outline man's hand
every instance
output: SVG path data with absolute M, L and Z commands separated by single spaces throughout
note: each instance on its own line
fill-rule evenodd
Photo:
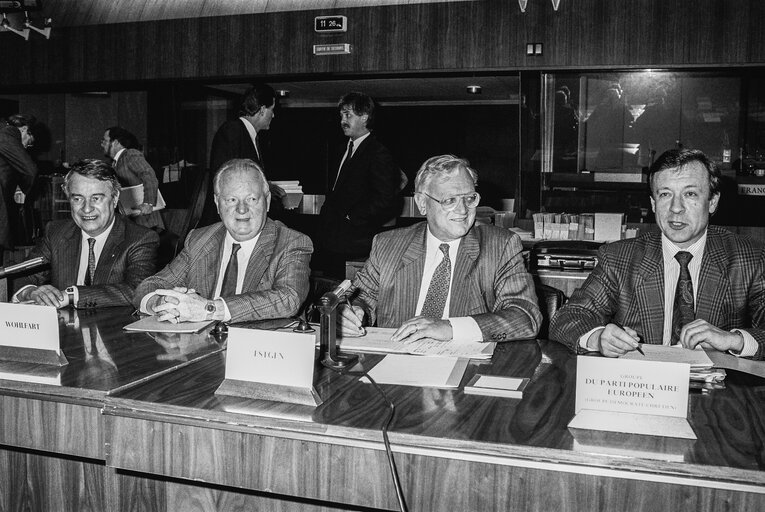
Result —
M 342 304 L 337 307 L 337 325 L 341 332 L 342 336 L 362 336 L 366 333 L 363 327 L 364 313 L 363 307 L 355 306 L 349 306 Z
M 69 298 L 67 294 L 50 285 L 46 284 L 35 288 L 26 293 L 25 292 L 25 297 L 19 297 L 24 301 L 32 300 L 35 304 L 42 305 L 52 306 L 56 308 L 62 308 L 69 305 Z
M 681 345 L 686 348 L 695 349 L 699 344 L 702 348 L 709 349 L 713 349 L 724 352 L 731 350 L 735 352 L 740 352 L 744 346 L 744 341 L 742 336 L 735 332 L 730 332 L 720 329 L 704 320 L 700 319 L 696 319 L 682 327 L 679 340 Z
M 148 203 L 142 203 L 135 209 L 141 213 L 138 214 L 143 215 L 147 215 L 153 212 L 153 205 L 152 205 Z
M 596 351 L 608 357 L 618 357 L 626 353 L 637 349 L 639 341 L 639 337 L 636 331 L 628 327 L 623 328 L 611 323 L 604 328 L 591 334 L 587 342 L 587 348 Z
M 395 342 L 402 341 L 405 343 L 411 343 L 423 338 L 430 338 L 441 341 L 447 342 L 452 340 L 453 334 L 451 323 L 447 320 L 419 316 L 406 321 L 395 331 L 390 340 Z
M 205 321 L 207 314 L 206 308 L 207 299 L 203 298 L 192 289 L 188 289 L 180 287 L 177 287 L 171 290 L 165 289 L 159 289 L 155 290 L 156 295 L 162 298 L 150 307 L 158 316 L 158 321 L 166 321 L 174 323 L 189 321 Z

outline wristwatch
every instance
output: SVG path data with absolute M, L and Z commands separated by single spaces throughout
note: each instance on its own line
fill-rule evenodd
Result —
M 217 310 L 217 308 L 214 300 L 208 300 L 205 307 L 206 313 L 206 320 L 212 320 Z
M 65 289 L 65 291 L 69 298 L 69 303 L 73 308 L 76 307 L 75 300 L 75 286 L 71 286 Z

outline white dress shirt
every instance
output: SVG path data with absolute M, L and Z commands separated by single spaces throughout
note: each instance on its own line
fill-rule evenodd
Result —
M 258 158 L 262 163 L 262 159 L 258 149 L 258 145 L 256 140 L 257 138 L 257 131 L 249 121 L 244 117 L 239 117 L 240 120 L 244 125 L 250 137 L 255 148 Z

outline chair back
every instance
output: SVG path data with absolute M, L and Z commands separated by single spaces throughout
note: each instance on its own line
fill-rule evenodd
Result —
M 566 299 L 565 293 L 557 288 L 536 282 L 535 287 L 539 306 L 542 316 L 542 322 L 538 336 L 539 339 L 547 339 L 549 334 L 549 327 L 551 319 L 560 307 L 565 303 Z

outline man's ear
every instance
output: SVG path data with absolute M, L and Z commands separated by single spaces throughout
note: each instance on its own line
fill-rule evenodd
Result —
M 418 207 L 418 211 L 423 215 L 426 215 L 427 211 L 427 204 L 426 197 L 422 193 L 416 192 L 414 195 L 414 200 Z
M 655 215 L 656 210 L 655 205 L 655 201 L 652 195 L 650 198 L 650 200 L 652 211 Z
M 719 204 L 720 194 L 721 193 L 717 192 L 710 198 L 709 213 L 710 215 L 715 213 L 717 209 Z

